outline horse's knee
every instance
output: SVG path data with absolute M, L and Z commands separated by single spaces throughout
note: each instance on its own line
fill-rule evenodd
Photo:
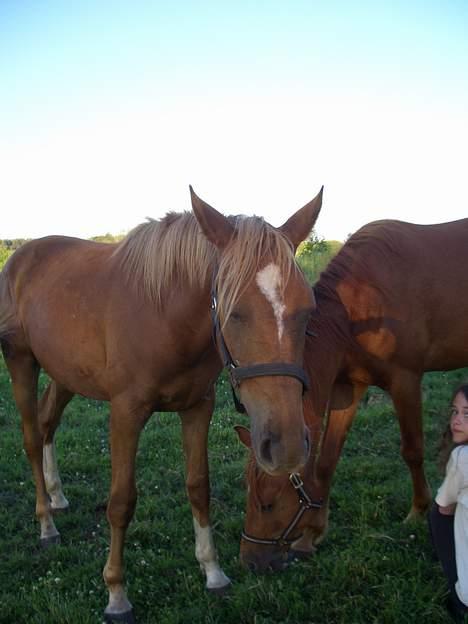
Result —
M 403 458 L 407 465 L 414 468 L 422 466 L 424 459 L 424 452 L 422 447 L 419 447 L 402 445 L 401 450 L 401 454 Z
M 187 480 L 186 486 L 187 492 L 191 505 L 199 509 L 205 508 L 209 503 L 209 485 L 207 476 L 201 476 L 203 477 L 194 478 Z
M 136 505 L 137 496 L 136 491 L 129 492 L 127 495 L 111 495 L 107 509 L 107 518 L 112 527 L 119 528 L 126 528 L 133 517 Z

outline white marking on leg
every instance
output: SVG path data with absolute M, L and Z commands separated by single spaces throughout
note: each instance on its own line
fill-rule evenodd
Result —
M 272 263 L 271 263 L 257 273 L 256 280 L 260 290 L 272 306 L 274 314 L 277 324 L 279 341 L 281 341 L 284 329 L 283 315 L 286 308 L 280 296 L 281 276 L 280 270 L 278 266 Z
M 50 496 L 52 509 L 63 509 L 68 508 L 69 503 L 63 493 L 62 485 L 58 469 L 54 442 L 46 444 L 43 449 L 43 469 L 47 492 Z
M 196 542 L 195 553 L 200 566 L 204 572 L 207 580 L 206 585 L 207 589 L 216 589 L 230 585 L 230 579 L 227 577 L 219 566 L 217 554 L 212 535 L 211 526 L 201 527 L 197 520 L 193 518 Z

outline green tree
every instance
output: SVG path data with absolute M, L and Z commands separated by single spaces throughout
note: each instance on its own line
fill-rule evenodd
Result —
M 0 270 L 2 269 L 6 262 L 9 257 L 12 253 L 8 248 L 2 245 L 0 245 Z
M 313 283 L 317 280 L 320 273 L 326 266 L 330 260 L 337 252 L 342 245 L 336 241 L 327 241 L 312 231 L 308 238 L 300 244 L 297 250 L 296 255 L 299 264 L 310 282 Z
M 101 235 L 95 236 L 92 237 L 91 240 L 97 242 L 114 243 L 118 242 L 123 239 L 124 235 L 123 234 L 113 235 L 110 233 L 106 233 L 105 235 Z

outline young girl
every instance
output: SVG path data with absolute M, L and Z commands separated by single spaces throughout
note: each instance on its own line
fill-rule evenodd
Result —
M 447 432 L 446 456 L 451 451 L 447 465 L 445 478 L 437 493 L 429 518 L 431 534 L 435 549 L 448 581 L 450 592 L 448 608 L 456 621 L 463 622 L 465 614 L 468 614 L 468 384 L 464 384 L 455 391 L 452 400 L 450 423 Z

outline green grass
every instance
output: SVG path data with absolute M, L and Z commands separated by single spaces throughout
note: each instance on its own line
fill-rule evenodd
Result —
M 220 562 L 234 583 L 228 595 L 221 599 L 207 594 L 195 559 L 191 513 L 184 489 L 184 471 L 178 415 L 154 414 L 143 433 L 137 460 L 139 498 L 136 515 L 128 530 L 126 556 L 127 588 L 139 623 L 184 624 L 188 623 L 225 624 L 324 624 L 411 624 L 417 622 L 441 623 L 450 621 L 443 606 L 447 588 L 438 564 L 433 561 L 426 524 L 402 524 L 410 505 L 411 489 L 409 475 L 399 455 L 399 433 L 390 401 L 375 388 L 359 413 L 346 444 L 332 490 L 330 531 L 314 559 L 295 564 L 285 572 L 258 577 L 240 567 L 237 556 L 245 502 L 244 477 L 245 450 L 238 442 L 232 425 L 247 420 L 234 412 L 226 379 L 218 383 L 218 404 L 210 433 L 210 457 L 212 488 L 212 518 Z M 19 418 L 12 400 L 9 378 L 2 361 L 0 367 L 0 616 L 1 624 L 99 624 L 108 596 L 100 576 L 107 555 L 109 532 L 104 510 L 111 473 L 108 446 L 107 404 L 76 397 L 68 407 L 57 440 L 61 477 L 72 508 L 55 519 L 62 536 L 62 545 L 46 550 L 39 548 L 38 525 L 34 517 L 34 491 L 28 462 L 23 451 Z M 446 408 L 452 388 L 467 371 L 426 375 L 424 386 L 425 420 L 428 474 L 434 491 L 442 479 L 436 468 L 436 447 L 446 420 Z

